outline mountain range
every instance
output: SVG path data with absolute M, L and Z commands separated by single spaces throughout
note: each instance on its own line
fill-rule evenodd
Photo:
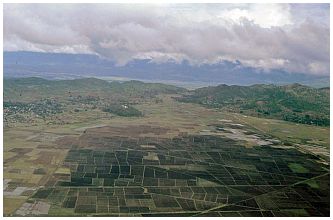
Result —
M 20 51 L 18 52 L 4 52 L 4 76 L 9 78 L 18 77 L 30 77 L 35 76 L 48 79 L 71 79 L 76 78 L 91 77 L 114 80 L 136 80 L 165 83 L 177 85 L 191 85 L 196 88 L 204 86 L 221 84 L 234 85 L 273 84 L 279 84 L 281 85 L 294 83 L 298 83 L 315 87 L 322 87 L 329 86 L 329 76 L 310 75 L 299 73 L 291 73 L 276 69 L 268 71 L 242 65 L 242 63 L 238 61 L 233 62 L 223 61 L 213 64 L 191 65 L 187 60 L 180 63 L 170 61 L 163 63 L 157 63 L 148 59 L 131 61 L 125 65 L 121 66 L 110 60 L 104 59 L 96 55 L 82 54 L 47 53 Z

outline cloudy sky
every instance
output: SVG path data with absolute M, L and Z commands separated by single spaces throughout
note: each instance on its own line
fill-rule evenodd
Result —
M 167 4 L 157 5 L 142 4 L 136 5 L 106 4 L 4 4 L 4 51 L 14 51 L 23 50 L 28 51 L 82 53 L 96 54 L 102 57 L 113 60 L 119 65 L 124 65 L 134 59 L 151 59 L 155 62 L 162 62 L 171 61 L 180 62 L 187 59 L 192 65 L 199 65 L 205 63 L 215 63 L 225 59 L 234 62 L 238 60 L 244 65 L 263 69 L 268 71 L 272 69 L 282 69 L 286 71 L 320 75 L 329 75 L 329 4 Z

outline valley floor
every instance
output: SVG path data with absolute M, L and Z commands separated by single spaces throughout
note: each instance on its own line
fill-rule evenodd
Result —
M 143 113 L 145 117 L 111 117 L 107 114 L 96 111 L 84 111 L 69 115 L 61 115 L 62 119 L 70 119 L 69 123 L 62 124 L 38 122 L 33 125 L 22 123 L 4 129 L 4 215 L 9 216 L 163 216 L 329 216 L 329 128 L 304 125 L 275 120 L 257 118 L 205 108 L 194 104 L 176 102 L 171 95 L 163 95 L 160 102 L 148 101 L 136 106 Z

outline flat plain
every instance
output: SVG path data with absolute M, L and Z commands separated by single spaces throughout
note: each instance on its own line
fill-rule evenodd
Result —
M 160 94 L 150 98 L 141 100 L 132 106 L 143 113 L 143 117 L 124 117 L 95 108 L 81 111 L 80 105 L 67 106 L 66 111 L 32 122 L 10 122 L 4 129 L 4 215 L 9 216 L 329 216 L 329 127 L 303 125 L 279 120 L 258 118 L 216 109 L 206 108 L 197 104 L 177 102 L 174 98 L 179 94 Z

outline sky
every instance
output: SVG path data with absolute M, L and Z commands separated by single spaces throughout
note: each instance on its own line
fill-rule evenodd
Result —
M 30 51 L 64 53 L 80 53 L 95 54 L 101 57 L 115 61 L 120 66 L 136 59 L 150 59 L 154 62 L 180 62 L 187 60 L 192 65 L 212 64 L 223 61 L 240 62 L 245 66 L 254 67 L 268 72 L 273 69 L 281 69 L 291 73 L 295 72 L 316 75 L 329 75 L 330 55 L 329 4 L 4 4 L 4 51 Z

